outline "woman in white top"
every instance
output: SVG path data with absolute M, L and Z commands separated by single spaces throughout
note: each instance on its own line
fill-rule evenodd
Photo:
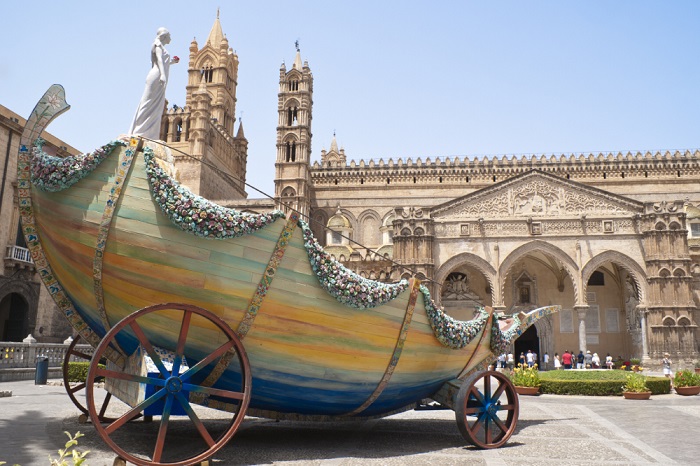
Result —
M 613 367 L 613 359 L 609 352 L 606 357 L 606 361 L 605 362 L 607 369 L 612 369 Z
M 596 353 L 594 353 L 592 359 L 593 368 L 600 368 L 601 361 L 599 355 Z
M 561 369 L 561 361 L 559 356 L 558 353 L 555 353 L 554 360 L 554 366 L 555 370 L 557 370 Z

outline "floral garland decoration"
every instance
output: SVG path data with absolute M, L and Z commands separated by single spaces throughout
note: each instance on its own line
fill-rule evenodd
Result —
M 38 137 L 34 144 L 33 155 L 31 159 L 31 181 L 38 189 L 48 192 L 57 192 L 70 187 L 88 175 L 119 146 L 126 146 L 123 141 L 113 141 L 90 153 L 76 156 L 60 157 L 48 155 L 42 150 L 46 140 Z
M 193 193 L 187 188 L 181 185 L 171 177 L 157 164 L 155 155 L 150 147 L 144 147 L 144 156 L 149 184 L 154 199 L 168 218 L 181 229 L 192 233 L 200 237 L 220 239 L 239 237 L 256 231 L 280 218 L 285 218 L 285 214 L 278 210 L 263 214 L 254 214 L 241 212 L 221 206 Z
M 492 332 L 491 339 L 491 348 L 493 353 L 497 355 L 504 354 L 512 340 L 513 340 L 522 334 L 522 329 L 520 328 L 521 322 L 517 315 L 512 315 L 513 322 L 510 328 L 504 332 L 501 331 L 497 321 L 493 324 L 491 331 Z
M 408 288 L 408 281 L 404 279 L 394 284 L 387 284 L 365 278 L 349 270 L 325 252 L 314 236 L 310 228 L 306 222 L 299 220 L 299 225 L 303 232 L 304 244 L 312 269 L 316 275 L 322 287 L 337 300 L 342 303 L 358 309 L 372 308 L 391 301 Z
M 448 315 L 441 309 L 437 307 L 430 297 L 430 293 L 427 287 L 420 285 L 420 290 L 423 295 L 425 308 L 430 324 L 437 339 L 445 346 L 455 349 L 461 349 L 468 345 L 478 334 L 481 331 L 488 320 L 489 314 L 482 308 L 478 309 L 479 314 L 475 319 L 468 321 L 459 321 Z

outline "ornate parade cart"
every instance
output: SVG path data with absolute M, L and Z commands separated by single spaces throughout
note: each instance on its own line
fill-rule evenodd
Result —
M 138 465 L 191 464 L 206 460 L 231 439 L 246 415 L 277 419 L 352 420 L 381 417 L 414 408 L 422 400 L 431 398 L 455 410 L 458 428 L 466 440 L 480 448 L 500 447 L 512 436 L 518 417 L 518 397 L 508 378 L 487 366 L 533 322 L 556 311 L 554 306 L 499 320 L 490 310 L 479 309 L 472 321 L 456 321 L 434 305 L 427 288 L 415 279 L 388 284 L 368 280 L 346 269 L 321 249 L 307 223 L 295 213 L 249 214 L 225 208 L 193 194 L 168 174 L 167 149 L 162 143 L 135 138 L 114 141 L 85 156 L 58 158 L 43 153 L 40 134 L 53 118 L 68 109 L 62 86 L 53 85 L 37 105 L 27 122 L 19 150 L 18 183 L 23 230 L 39 274 L 57 304 L 80 337 L 95 348 L 86 385 L 67 390 L 79 406 L 75 391 L 86 388 L 87 410 L 99 435 L 119 456 Z M 146 451 L 131 451 L 120 432 L 142 428 L 147 423 L 130 421 L 141 415 L 151 420 L 153 442 Z M 104 377 L 109 398 L 116 397 L 127 409 L 113 416 L 93 382 Z M 195 428 L 186 436 L 193 449 L 180 457 L 182 434 L 172 420 L 178 414 Z M 206 408 L 222 415 L 211 422 L 201 415 Z M 91 358 L 72 347 L 68 355 Z M 171 433 L 178 448 L 171 448 Z

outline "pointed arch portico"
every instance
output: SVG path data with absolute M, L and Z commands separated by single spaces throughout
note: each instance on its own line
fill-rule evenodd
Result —
M 573 285 L 574 298 L 577 303 L 582 302 L 582 298 L 580 292 L 580 279 L 579 268 L 576 263 L 568 254 L 558 247 L 544 241 L 537 240 L 521 245 L 512 251 L 499 266 L 498 275 L 500 278 L 500 297 L 505 296 L 506 277 L 516 263 L 521 259 L 533 253 L 542 253 L 554 259 L 563 266 Z
M 468 265 L 473 267 L 482 273 L 488 283 L 491 290 L 493 303 L 497 302 L 496 296 L 500 291 L 497 279 L 497 271 L 492 265 L 482 258 L 472 253 L 460 253 L 442 264 L 435 274 L 435 281 L 440 284 L 444 282 L 448 275 L 457 268 L 464 265 Z M 435 294 L 439 297 L 439 292 Z
M 646 307 L 647 303 L 646 280 L 646 274 L 644 270 L 635 260 L 628 256 L 617 251 L 608 250 L 598 254 L 588 261 L 581 271 L 582 283 L 584 287 L 583 294 L 585 295 L 585 288 L 591 276 L 595 271 L 606 263 L 610 262 L 618 265 L 627 271 L 635 282 L 638 293 L 637 298 L 640 306 Z

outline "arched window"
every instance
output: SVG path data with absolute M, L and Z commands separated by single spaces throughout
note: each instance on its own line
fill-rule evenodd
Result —
M 201 74 L 203 78 L 206 83 L 210 83 L 213 82 L 213 68 L 211 64 L 205 64 L 202 68 L 201 70 Z
M 177 119 L 174 124 L 175 126 L 174 130 L 175 130 L 174 138 L 174 142 L 180 142 L 182 137 L 183 126 L 182 123 L 182 119 Z

